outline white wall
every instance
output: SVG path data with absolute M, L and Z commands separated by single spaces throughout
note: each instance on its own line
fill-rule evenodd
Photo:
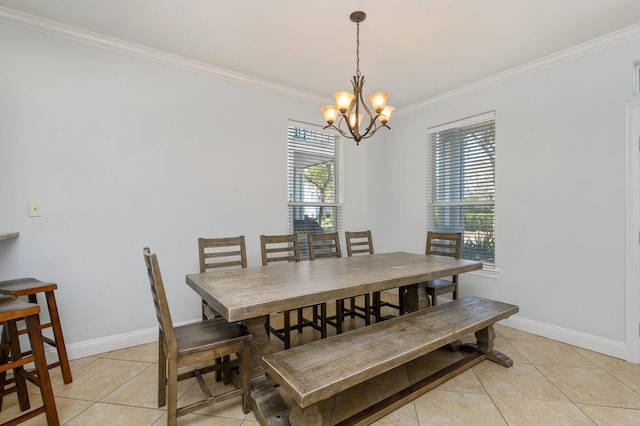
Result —
M 461 293 L 479 295 L 518 304 L 521 318 L 605 341 L 615 346 L 625 340 L 625 104 L 638 98 L 632 95 L 632 69 L 634 61 L 640 59 L 640 38 L 503 82 L 394 119 L 393 126 L 377 158 L 385 177 L 381 179 L 386 202 L 384 218 L 389 231 L 376 241 L 380 248 L 424 252 L 426 197 L 427 128 L 492 110 L 496 110 L 496 262 L 500 272 L 495 279 L 466 274 L 462 278 Z

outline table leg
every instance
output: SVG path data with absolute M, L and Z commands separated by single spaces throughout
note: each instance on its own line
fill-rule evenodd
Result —
M 252 336 L 250 340 L 250 368 L 252 409 L 256 418 L 261 425 L 278 426 L 288 425 L 289 411 L 288 407 L 282 399 L 273 381 L 268 378 L 262 364 L 262 357 L 271 353 L 271 344 L 265 328 L 267 316 L 248 319 L 243 322 Z
M 426 292 L 426 283 L 423 282 L 405 287 L 406 289 L 403 302 L 405 314 L 406 313 L 412 312 L 430 307 L 430 301 L 428 296 Z
M 268 316 L 260 316 L 262 317 L 251 318 L 244 321 L 243 322 L 252 337 L 249 342 L 251 351 L 250 362 L 250 369 L 252 381 L 257 378 L 264 378 L 265 372 L 261 360 L 263 356 L 271 353 L 271 343 L 265 327 Z

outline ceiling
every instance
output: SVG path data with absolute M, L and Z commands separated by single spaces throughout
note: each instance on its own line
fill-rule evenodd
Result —
M 350 81 L 355 72 L 355 51 L 356 25 L 348 19 L 351 12 L 362 9 L 368 15 L 360 30 L 360 70 L 366 78 L 365 94 L 380 91 L 390 91 L 389 104 L 400 108 L 409 106 L 633 25 L 640 23 L 640 0 L 350 0 L 334 1 L 270 0 L 0 0 L 0 6 L 229 70 L 323 97 L 330 97 L 334 91 L 351 90 Z

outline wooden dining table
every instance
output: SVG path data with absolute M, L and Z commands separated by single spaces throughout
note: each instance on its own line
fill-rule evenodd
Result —
M 482 269 L 481 262 L 438 256 L 431 256 L 401 252 L 392 252 L 361 256 L 356 256 L 322 260 L 275 264 L 238 269 L 186 275 L 186 282 L 204 300 L 228 321 L 243 322 L 251 334 L 251 372 L 255 415 L 261 420 L 270 416 L 275 408 L 260 407 L 256 399 L 266 399 L 265 405 L 273 405 L 272 397 L 277 399 L 277 393 L 265 398 L 264 385 L 265 374 L 261 361 L 263 356 L 271 353 L 271 345 L 265 326 L 268 315 L 302 307 L 425 282 L 434 279 Z M 412 286 L 405 299 L 405 304 L 416 309 L 421 309 L 429 306 L 429 300 L 423 286 Z M 262 397 L 257 398 L 256 389 Z

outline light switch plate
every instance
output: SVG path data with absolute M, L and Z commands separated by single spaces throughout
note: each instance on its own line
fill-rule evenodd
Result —
M 31 201 L 29 204 L 29 216 L 32 217 L 41 217 L 42 215 L 42 203 L 38 201 Z

